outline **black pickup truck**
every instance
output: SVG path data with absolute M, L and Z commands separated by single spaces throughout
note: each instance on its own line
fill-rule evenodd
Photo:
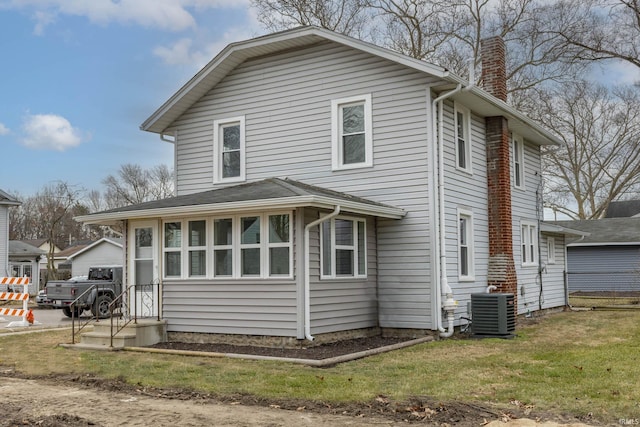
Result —
M 45 290 L 47 305 L 54 308 L 61 308 L 67 317 L 78 317 L 86 310 L 90 310 L 95 317 L 104 318 L 110 316 L 109 305 L 122 291 L 122 266 L 106 266 L 104 267 L 90 267 L 87 279 L 72 279 L 65 281 L 49 281 L 46 285 Z M 75 305 L 72 312 L 71 304 L 82 295 Z

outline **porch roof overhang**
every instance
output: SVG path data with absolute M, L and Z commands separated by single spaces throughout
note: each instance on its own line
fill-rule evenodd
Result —
M 293 209 L 303 207 L 312 207 L 322 209 L 334 209 L 338 204 L 343 212 L 394 219 L 401 219 L 406 213 L 403 209 L 315 186 L 288 179 L 271 178 L 265 180 L 154 201 L 76 217 L 77 221 L 87 224 L 109 225 L 121 220 L 132 220 L 158 218 L 172 218 L 189 216 L 237 213 L 269 209 L 274 210 Z
M 553 224 L 546 222 L 542 222 L 540 226 L 540 231 L 546 233 L 556 234 L 560 234 L 573 237 L 578 237 L 583 238 L 589 236 L 591 233 L 584 231 L 571 228 L 563 226 L 557 224 Z

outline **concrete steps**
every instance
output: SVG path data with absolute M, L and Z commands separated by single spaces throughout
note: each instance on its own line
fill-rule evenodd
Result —
M 111 322 L 107 319 L 93 324 L 93 330 L 80 333 L 80 343 L 67 346 L 72 347 L 100 350 L 114 350 L 121 349 L 125 347 L 140 347 L 152 345 L 167 340 L 166 320 L 148 319 L 138 319 L 136 323 L 131 322 L 113 337 L 113 346 L 111 346 Z

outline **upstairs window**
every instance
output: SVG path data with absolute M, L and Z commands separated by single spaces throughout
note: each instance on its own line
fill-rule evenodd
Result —
M 245 141 L 244 116 L 241 117 L 214 121 L 214 183 L 245 181 Z
M 373 165 L 371 95 L 365 95 L 332 101 L 332 166 L 333 170 L 369 167 Z
M 468 109 L 456 103 L 454 107 L 455 135 L 456 167 L 467 172 L 471 172 L 471 148 L 470 125 L 470 114 Z
M 524 150 L 522 137 L 518 135 L 514 134 L 512 136 L 513 165 L 513 179 L 514 187 L 520 189 L 524 188 Z
M 366 278 L 366 224 L 365 220 L 338 217 L 321 223 L 321 278 L 326 279 L 349 277 Z

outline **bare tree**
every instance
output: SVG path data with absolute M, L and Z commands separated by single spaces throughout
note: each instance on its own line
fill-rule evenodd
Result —
M 591 61 L 616 59 L 624 61 L 640 68 L 640 0 L 559 0 L 555 8 L 557 19 L 549 24 L 548 31 L 558 33 L 565 43 L 563 47 L 568 54 L 579 60 Z
M 563 138 L 564 145 L 546 152 L 544 169 L 547 206 L 574 219 L 592 219 L 601 217 L 611 201 L 627 194 L 637 194 L 640 189 L 640 118 L 636 113 L 640 108 L 640 93 L 632 87 L 610 89 L 584 81 L 570 85 L 564 85 L 553 91 L 541 91 L 540 96 L 540 107 L 537 118 Z
M 110 175 L 102 181 L 106 188 L 104 195 L 105 205 L 108 209 L 141 203 L 147 201 L 165 198 L 173 195 L 173 175 L 166 165 L 157 166 L 149 170 L 145 170 L 141 166 L 133 164 L 125 164 L 120 167 L 117 175 Z
M 362 37 L 368 22 L 365 0 L 251 0 L 251 4 L 258 11 L 258 19 L 268 30 L 279 31 L 299 26 L 313 25 L 356 37 Z
M 76 189 L 64 182 L 59 183 L 46 186 L 34 196 L 32 202 L 26 207 L 33 209 L 44 228 L 43 228 L 41 237 L 45 238 L 51 243 L 49 251 L 47 255 L 47 275 L 48 279 L 57 279 L 57 270 L 54 261 L 54 245 L 58 245 L 64 247 L 64 240 L 69 236 L 81 232 L 81 227 L 72 218 L 74 214 L 82 214 L 87 212 L 86 208 L 79 204 L 79 197 L 80 191 Z

